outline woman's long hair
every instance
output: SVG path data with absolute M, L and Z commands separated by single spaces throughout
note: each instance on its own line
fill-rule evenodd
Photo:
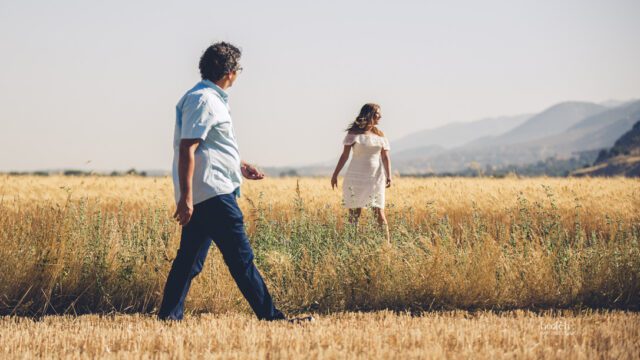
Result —
M 360 132 L 364 132 L 368 130 L 377 135 L 383 137 L 385 134 L 374 125 L 375 116 L 380 111 L 380 106 L 376 104 L 372 103 L 366 103 L 361 109 L 359 114 L 356 118 L 355 121 L 350 124 L 346 131 Z

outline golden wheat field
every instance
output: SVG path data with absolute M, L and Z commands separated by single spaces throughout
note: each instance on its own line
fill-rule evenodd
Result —
M 385 311 L 372 313 L 343 313 L 319 317 L 315 323 L 304 325 L 260 322 L 245 314 L 203 315 L 186 318 L 182 323 L 164 324 L 148 316 L 132 315 L 63 317 L 53 316 L 38 321 L 22 318 L 7 318 L 0 320 L 0 358 L 32 358 L 36 357 L 81 359 L 94 358 L 159 358 L 292 359 L 417 359 L 470 358 L 487 359 L 504 358 L 539 359 L 589 359 L 594 358 L 637 359 L 639 355 L 640 318 L 637 313 L 536 314 L 518 310 L 498 315 L 486 312 L 472 313 L 458 311 L 414 316 Z
M 0 176 L 0 280 L 0 357 L 104 357 L 343 358 L 504 357 L 637 358 L 640 302 L 640 179 L 476 178 L 398 178 L 386 195 L 391 242 L 387 243 L 371 217 L 365 216 L 357 228 L 347 223 L 340 192 L 331 190 L 328 179 L 270 179 L 244 183 L 240 201 L 258 265 L 279 307 L 291 314 L 314 313 L 319 321 L 303 326 L 264 323 L 254 320 L 217 251 L 212 251 L 187 300 L 188 319 L 179 325 L 154 321 L 164 282 L 179 241 L 179 228 L 171 219 L 173 208 L 172 186 L 169 178 L 119 177 L 61 177 Z

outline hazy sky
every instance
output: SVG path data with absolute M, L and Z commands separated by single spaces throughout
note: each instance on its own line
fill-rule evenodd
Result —
M 59 1 L 0 0 L 0 170 L 30 170 L 46 168 L 110 169 L 170 169 L 175 106 L 182 94 L 199 80 L 197 64 L 202 51 L 213 41 L 227 40 L 243 48 L 243 73 L 230 91 L 233 116 L 243 158 L 263 166 L 307 164 L 334 158 L 340 153 L 343 130 L 365 102 L 379 102 L 383 112 L 381 127 L 392 141 L 411 132 L 455 121 L 471 121 L 482 117 L 535 112 L 562 100 L 602 100 L 640 98 L 640 0 L 462 1 L 132 1 Z

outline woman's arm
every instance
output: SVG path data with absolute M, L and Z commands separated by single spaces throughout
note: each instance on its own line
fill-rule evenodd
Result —
M 343 151 L 339 159 L 335 169 L 332 177 L 331 180 L 332 189 L 338 187 L 338 181 L 337 179 L 340 172 L 349 158 L 349 156 L 351 149 L 352 145 L 345 145 L 343 149 Z
M 390 187 L 391 185 L 391 170 L 390 172 L 391 165 L 391 161 L 389 156 L 389 152 L 390 151 L 382 149 L 384 150 L 381 150 L 381 155 L 384 169 L 386 176 L 386 187 Z

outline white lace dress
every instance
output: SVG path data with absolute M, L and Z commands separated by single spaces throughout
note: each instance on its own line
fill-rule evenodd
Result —
M 374 134 L 347 134 L 343 142 L 344 145 L 352 145 L 352 158 L 345 175 L 343 186 L 343 199 L 345 208 L 352 208 L 375 207 L 383 209 L 385 204 L 385 193 L 386 177 L 381 159 L 381 149 L 390 150 L 389 143 L 387 139 Z

